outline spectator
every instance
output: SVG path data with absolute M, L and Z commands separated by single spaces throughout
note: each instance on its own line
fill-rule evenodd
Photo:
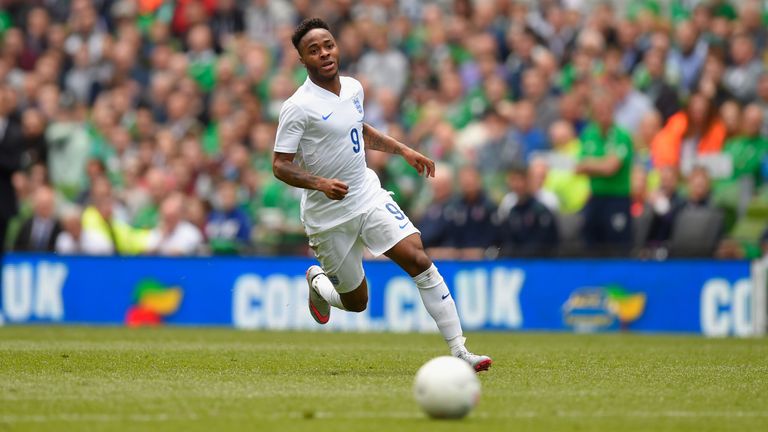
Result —
M 93 64 L 97 64 L 101 59 L 104 54 L 104 49 L 108 38 L 103 28 L 99 23 L 99 17 L 96 10 L 91 6 L 90 2 L 73 2 L 70 18 L 71 33 L 66 39 L 63 47 L 68 55 L 73 56 L 81 47 L 85 47 L 88 51 L 88 56 Z
M 755 48 L 758 52 L 763 52 L 768 46 L 768 30 L 763 23 L 764 15 L 764 9 L 759 0 L 744 0 L 739 3 L 739 21 L 745 34 L 752 40 Z
M 46 120 L 40 111 L 35 109 L 28 109 L 23 112 L 21 121 L 24 139 L 24 153 L 22 157 L 22 165 L 27 168 L 37 164 L 46 165 L 48 151 L 44 136 L 46 125 Z
M 209 202 L 204 201 L 197 197 L 188 197 L 186 202 L 184 214 L 183 218 L 199 229 L 207 241 L 205 235 L 205 231 L 208 220 L 208 213 L 211 211 Z
M 592 97 L 591 108 L 593 121 L 587 127 L 581 137 L 582 147 L 581 160 L 576 168 L 576 173 L 589 176 L 592 194 L 584 210 L 585 221 L 584 236 L 588 245 L 598 253 L 623 254 L 627 252 L 631 243 L 630 188 L 630 177 L 633 148 L 632 140 L 628 132 L 615 124 L 613 118 L 615 99 L 606 91 L 599 91 Z
M 523 100 L 528 102 L 534 109 L 534 122 L 533 126 L 538 130 L 543 131 L 547 131 L 551 125 L 557 118 L 559 109 L 557 100 L 550 94 L 551 90 L 545 80 L 544 75 L 538 68 L 533 68 L 524 72 L 523 77 Z
M 632 166 L 630 178 L 630 197 L 631 201 L 630 212 L 631 216 L 635 219 L 644 215 L 648 209 L 647 207 L 648 201 L 648 173 L 644 167 L 634 163 Z
M 248 39 L 261 42 L 271 48 L 275 48 L 279 45 L 278 34 L 278 30 L 297 22 L 296 11 L 289 0 L 251 0 L 245 8 L 245 25 Z M 351 28 L 351 26 L 347 26 L 344 28 Z
M 583 107 L 582 101 L 575 92 L 563 94 L 560 100 L 559 109 L 559 115 L 561 119 L 570 123 L 577 135 L 581 134 L 588 123 Z
M 677 92 L 673 86 L 668 83 L 666 75 L 666 65 L 664 61 L 664 55 L 660 50 L 650 49 L 645 54 L 642 66 L 637 69 L 634 74 L 636 84 L 639 90 L 643 92 L 652 102 L 661 115 L 664 123 L 679 110 L 679 102 Z
M 508 257 L 513 256 L 551 256 L 555 254 L 558 241 L 558 235 L 555 217 L 551 211 L 531 194 L 532 187 L 529 183 L 530 176 L 525 168 L 512 168 L 508 174 L 508 182 L 511 192 L 517 197 L 516 202 L 505 214 L 499 214 L 499 220 L 500 226 L 498 234 L 497 244 L 500 256 Z
M 575 174 L 573 167 L 581 152 L 581 143 L 577 136 L 573 127 L 569 122 L 560 119 L 552 125 L 548 134 L 553 147 L 553 152 L 550 156 L 549 163 L 549 170 L 542 188 L 554 192 L 559 213 L 572 214 L 581 211 L 589 197 L 590 191 L 589 179 L 587 176 Z
M 695 85 L 695 89 L 694 93 L 700 93 L 707 97 L 716 106 L 720 106 L 725 102 L 734 98 L 731 92 L 723 84 L 726 66 L 721 56 L 712 54 L 707 57 L 701 73 Z
M 768 228 L 766 228 L 763 232 L 760 238 L 760 248 L 762 252 L 763 256 L 768 255 Z
M 168 175 L 161 168 L 150 168 L 144 176 L 143 186 L 144 204 L 139 207 L 132 220 L 132 225 L 138 228 L 149 229 L 156 227 L 159 221 L 159 216 L 160 206 L 170 191 Z
M 13 174 L 21 168 L 21 159 L 23 148 L 22 128 L 13 112 L 14 110 L 13 101 L 10 88 L 0 85 L 0 259 L 4 251 L 6 234 L 10 220 L 18 211 L 17 197 L 12 181 Z
M 247 214 L 238 206 L 237 185 L 232 182 L 225 181 L 218 186 L 217 203 L 208 217 L 208 221 L 205 228 L 206 236 L 210 243 L 211 251 L 215 254 L 236 254 L 247 250 L 250 242 L 251 223 Z
M 549 164 L 544 156 L 539 156 L 531 159 L 527 170 L 529 175 L 528 182 L 531 188 L 530 192 L 535 196 L 537 200 L 553 212 L 558 212 L 560 207 L 559 199 L 556 194 L 545 186 L 546 179 L 549 177 L 550 169 Z
M 232 38 L 242 34 L 245 29 L 245 22 L 242 9 L 237 5 L 236 0 L 218 0 L 214 11 L 211 17 L 210 24 L 218 51 L 222 51 L 228 44 Z
M 709 207 L 712 205 L 711 200 L 711 180 L 707 169 L 700 166 L 695 166 L 688 177 L 688 195 L 684 205 L 687 207 Z
M 495 205 L 488 199 L 483 190 L 479 171 L 474 166 L 464 166 L 459 172 L 459 195 L 451 202 L 449 215 L 451 226 L 448 232 L 449 238 L 447 244 L 458 249 L 458 257 L 465 259 L 480 259 L 484 257 L 486 249 L 493 244 L 495 236 L 494 222 L 496 209 Z
M 382 87 L 376 91 L 373 99 L 371 100 L 370 105 L 366 100 L 366 108 L 365 115 L 367 119 L 370 119 L 370 124 L 378 129 L 385 129 L 389 123 L 399 123 L 399 105 L 400 101 L 398 95 L 388 87 Z
M 680 168 L 683 173 L 689 173 L 696 160 L 697 155 L 720 152 L 726 137 L 726 128 L 718 113 L 717 107 L 703 94 L 698 93 L 691 96 L 686 109 L 674 115 L 651 143 L 651 149 L 654 166 L 659 167 L 671 166 Z
M 57 254 L 70 255 L 80 254 L 84 252 L 82 244 L 82 222 L 81 224 L 82 213 L 80 209 L 75 207 L 71 207 L 62 211 L 61 220 L 62 230 L 56 238 L 55 245 L 55 251 Z
M 167 256 L 194 255 L 200 253 L 203 246 L 203 236 L 198 228 L 182 218 L 182 212 L 184 205 L 184 197 L 180 194 L 176 193 L 168 196 L 162 203 L 160 211 L 160 221 L 158 227 L 151 231 L 147 239 L 146 252 Z
M 455 129 L 462 129 L 472 121 L 472 113 L 464 98 L 464 89 L 459 75 L 454 72 L 446 72 L 440 76 L 439 89 L 439 103 L 444 116 L 451 124 Z
M 512 134 L 512 139 L 521 144 L 524 154 L 525 160 L 529 160 L 535 153 L 548 150 L 550 147 L 546 137 L 545 131 L 540 129 L 536 125 L 536 109 L 532 102 L 524 100 L 516 104 L 514 116 L 514 128 Z
M 118 204 L 113 197 L 111 184 L 108 179 L 101 177 L 94 180 L 91 191 L 90 203 L 83 212 L 82 216 L 81 249 L 83 253 L 90 255 L 133 255 L 143 252 L 147 246 L 147 231 L 133 228 L 124 221 L 121 216 L 121 211 Z
M 451 218 L 450 204 L 453 193 L 453 182 L 454 172 L 450 166 L 437 165 L 435 177 L 429 180 L 431 194 L 428 206 L 419 219 L 417 226 L 421 232 L 422 241 L 431 256 L 441 259 L 449 259 L 456 258 L 456 252 L 450 243 Z
M 458 167 L 463 162 L 464 158 L 461 151 L 455 147 L 458 145 L 454 127 L 448 122 L 439 122 L 425 132 L 430 133 L 422 145 L 431 156 L 432 154 L 435 159 L 448 164 L 453 168 Z M 490 132 L 489 138 L 493 137 L 493 132 Z M 497 121 L 503 122 L 502 118 Z
M 634 19 L 624 19 L 617 23 L 616 28 L 616 47 L 621 53 L 620 73 L 631 73 L 642 59 L 644 48 L 643 44 L 647 43 L 641 36 L 641 23 Z
M 670 51 L 667 57 L 667 66 L 678 79 L 677 82 L 680 86 L 684 95 L 692 90 L 697 76 L 702 68 L 708 51 L 708 45 L 700 36 L 694 25 L 689 21 L 685 21 L 677 24 L 675 31 L 676 46 Z
M 754 100 L 758 80 L 764 70 L 763 63 L 757 58 L 753 40 L 748 35 L 737 35 L 730 40 L 730 52 L 732 60 L 732 64 L 726 70 L 723 78 L 723 82 L 727 90 L 731 92 L 738 101 L 743 104 L 748 103 Z
M 520 140 L 522 137 L 518 130 L 509 128 L 509 124 L 496 110 L 489 110 L 485 115 L 483 121 L 483 125 L 485 129 L 485 141 L 480 147 L 478 151 L 478 161 L 480 166 L 492 173 L 500 173 L 505 167 L 524 163 L 525 159 L 524 148 L 524 143 Z M 533 145 L 542 145 L 539 141 Z M 531 112 L 529 109 L 529 116 Z
M 739 133 L 741 128 L 741 117 L 742 119 L 741 106 L 734 100 L 728 100 L 719 106 L 719 115 L 722 120 L 726 130 L 726 140 L 731 138 Z
M 762 136 L 768 136 L 768 70 L 761 75 L 759 80 L 757 92 L 758 99 L 756 103 L 760 106 L 763 111 L 763 120 L 761 132 Z
M 26 19 L 26 31 L 24 43 L 24 50 L 20 58 L 19 64 L 23 70 L 33 70 L 37 60 L 43 53 L 47 47 L 45 35 L 50 23 L 50 17 L 47 10 L 41 7 L 33 7 L 27 12 Z
M 86 186 L 81 188 L 81 192 L 75 200 L 76 204 L 81 205 L 85 204 L 87 202 L 90 195 L 90 187 L 94 180 L 99 177 L 103 177 L 107 175 L 106 168 L 103 162 L 98 159 L 91 159 L 87 161 L 85 170 L 86 176 L 86 181 L 85 179 Z
M 645 115 L 653 110 L 653 106 L 651 100 L 645 95 L 634 89 L 629 75 L 622 73 L 618 73 L 609 78 L 609 82 L 612 90 L 617 100 L 617 104 L 614 113 L 614 120 L 617 125 L 627 131 L 631 134 L 635 133 L 641 120 Z
M 764 114 L 759 105 L 751 104 L 744 109 L 740 133 L 726 142 L 723 152 L 732 157 L 733 167 L 732 179 L 737 179 L 745 177 L 750 178 L 755 186 L 761 181 L 761 166 L 763 161 L 768 153 L 768 137 L 761 134 L 761 130 Z
M 208 114 L 209 118 L 209 123 L 203 132 L 203 149 L 207 155 L 214 155 L 221 152 L 221 144 L 219 140 L 219 125 L 232 115 L 234 101 L 227 92 L 216 92 L 212 95 Z
M 408 79 L 408 67 L 407 58 L 399 51 L 391 47 L 388 38 L 388 27 L 381 27 L 371 29 L 368 34 L 368 42 L 372 49 L 361 57 L 359 67 L 359 73 L 364 77 L 368 79 L 375 89 L 387 88 L 398 96 L 402 94 Z
M 52 184 L 58 190 L 62 191 L 66 197 L 72 198 L 76 197 L 84 181 L 86 164 L 90 154 L 90 141 L 83 117 L 83 111 L 82 106 L 76 105 L 74 99 L 66 94 L 61 97 L 56 117 L 45 131 L 45 139 L 48 144 L 48 165 Z
M 216 57 L 214 49 L 214 43 L 211 28 L 203 24 L 198 24 L 191 28 L 187 36 L 187 44 L 188 48 L 187 59 L 189 67 L 188 71 L 189 75 L 193 78 L 201 90 L 206 93 L 213 89 L 215 82 L 215 65 Z
M 171 94 L 168 99 L 166 107 L 168 126 L 167 128 L 174 140 L 179 140 L 189 134 L 197 134 L 201 131 L 201 126 L 195 117 L 192 108 L 194 107 L 191 97 L 183 92 L 178 91 Z
M 541 39 L 545 41 L 548 48 L 556 57 L 560 59 L 564 58 L 576 35 L 576 31 L 568 21 L 568 11 L 556 3 L 551 3 L 545 7 L 544 15 L 535 22 L 529 22 L 531 26 Z
M 55 212 L 56 201 L 54 191 L 48 186 L 38 188 L 34 191 L 33 204 L 33 215 L 22 223 L 20 230 L 14 243 L 14 250 L 26 252 L 53 252 L 55 249 L 55 245 L 57 237 L 62 230 L 61 223 L 56 219 Z
M 651 152 L 651 144 L 662 128 L 663 119 L 658 111 L 652 110 L 644 115 L 641 119 L 637 129 L 633 135 L 634 151 L 635 161 L 643 166 L 646 170 L 650 171 L 652 167 Z
M 507 58 L 505 62 L 505 66 L 508 72 L 508 79 L 509 87 L 513 95 L 521 95 L 523 92 L 523 76 L 524 72 L 536 66 L 532 55 L 540 47 L 538 47 L 535 33 L 529 29 L 519 26 L 511 26 L 506 36 L 508 44 L 512 47 L 512 51 Z
M 557 212 L 559 208 L 559 201 L 557 195 L 552 191 L 544 187 L 544 183 L 549 176 L 549 167 L 544 157 L 536 157 L 531 160 L 530 166 L 525 169 L 528 176 L 527 183 L 530 187 L 529 194 L 536 198 L 538 202 L 542 204 L 553 212 Z M 517 203 L 519 198 L 515 191 L 516 190 L 510 182 L 514 180 L 511 175 L 517 170 L 513 170 L 506 173 L 506 183 L 507 191 L 500 201 L 497 211 L 497 216 L 500 218 L 505 217 L 509 212 Z M 509 165 L 514 168 L 517 165 Z
M 650 197 L 650 206 L 652 213 L 652 217 L 647 238 L 643 240 L 651 247 L 660 247 L 665 245 L 670 239 L 675 220 L 679 212 L 685 206 L 685 201 L 679 193 L 679 172 L 675 168 L 667 166 L 660 170 L 660 189 Z

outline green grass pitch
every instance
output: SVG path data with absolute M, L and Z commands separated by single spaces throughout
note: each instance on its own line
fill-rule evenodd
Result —
M 129 431 L 142 430 L 185 431 L 463 431 L 716 431 L 768 431 L 768 340 L 717 340 L 679 336 L 483 333 L 469 335 L 469 348 L 495 357 L 492 371 L 480 375 L 484 391 L 477 409 L 462 421 L 432 421 L 422 415 L 412 398 L 412 379 L 420 364 L 444 352 L 444 346 L 437 334 L 367 334 L 254 332 L 223 329 L 174 328 L 0 327 L 0 431 Z

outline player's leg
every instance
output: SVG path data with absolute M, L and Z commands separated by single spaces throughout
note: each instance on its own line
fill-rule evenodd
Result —
M 366 216 L 361 234 L 364 243 L 374 255 L 386 255 L 402 268 L 413 278 L 426 309 L 435 321 L 440 331 L 450 348 L 453 355 L 464 358 L 478 370 L 484 370 L 490 367 L 491 359 L 485 356 L 476 356 L 468 352 L 464 346 L 465 341 L 455 304 L 442 277 L 424 250 L 419 232 L 391 198 L 388 198 L 372 209 Z
M 363 217 L 359 217 L 327 231 L 309 236 L 310 244 L 321 266 L 314 265 L 309 267 L 306 275 L 309 288 L 309 309 L 312 316 L 318 323 L 323 324 L 327 323 L 330 317 L 330 308 L 335 307 L 339 309 L 353 311 L 363 311 L 367 304 L 368 293 L 362 266 L 363 245 L 358 236 Z
M 493 361 L 487 356 L 473 354 L 466 349 L 461 325 L 455 303 L 443 278 L 424 250 L 419 233 L 414 233 L 401 240 L 384 254 L 407 272 L 413 278 L 425 307 L 434 320 L 454 356 L 461 358 L 471 364 L 476 371 L 488 370 Z
M 330 312 L 329 307 L 332 306 L 342 310 L 354 312 L 362 312 L 367 308 L 368 298 L 368 290 L 366 281 L 363 274 L 362 280 L 352 291 L 346 292 L 339 292 L 338 289 L 343 289 L 344 285 L 340 284 L 340 288 L 336 287 L 320 266 L 314 265 L 307 270 L 307 280 L 310 287 L 310 309 L 314 305 L 322 317 L 328 317 Z M 328 307 L 322 307 L 322 299 L 328 304 Z M 322 323 L 328 322 L 325 318 Z M 312 311 L 315 317 L 315 311 Z

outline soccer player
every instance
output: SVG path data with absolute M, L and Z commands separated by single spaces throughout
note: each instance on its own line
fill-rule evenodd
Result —
M 362 86 L 356 79 L 339 76 L 339 49 L 326 23 L 318 18 L 304 20 L 295 30 L 292 41 L 308 73 L 307 81 L 283 104 L 280 114 L 273 159 L 273 172 L 276 177 L 287 184 L 304 189 L 302 201 L 302 219 L 312 248 L 322 267 L 313 264 L 307 271 L 309 290 L 309 310 L 315 321 L 321 324 L 329 322 L 331 307 L 360 313 L 367 308 L 368 290 L 362 265 L 363 248 L 367 247 L 375 256 L 384 254 L 406 271 L 414 280 L 426 309 L 435 321 L 453 355 L 466 361 L 477 371 L 487 370 L 493 361 L 488 357 L 472 354 L 467 350 L 455 304 L 441 275 L 423 249 L 420 233 L 380 184 L 378 177 L 366 166 L 365 148 L 400 155 L 423 176 L 434 176 L 434 161 L 364 123 L 364 96 Z

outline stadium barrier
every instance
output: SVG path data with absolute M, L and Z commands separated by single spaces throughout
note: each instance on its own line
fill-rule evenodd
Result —
M 765 336 L 768 331 L 768 256 L 766 256 L 752 262 L 751 271 L 753 288 L 752 301 L 752 310 L 753 332 L 753 336 Z
M 365 262 L 370 291 L 369 309 L 359 314 L 334 311 L 329 326 L 317 326 L 307 313 L 305 271 L 313 261 L 302 258 L 247 258 L 69 257 L 52 255 L 11 254 L 4 257 L 0 303 L 0 324 L 43 323 L 211 325 L 232 326 L 243 329 L 426 332 L 437 330 L 421 304 L 417 290 L 410 278 L 389 261 Z M 514 260 L 478 262 L 437 262 L 455 298 L 466 330 L 514 330 L 680 332 L 719 336 L 751 336 L 765 332 L 765 291 L 768 262 L 690 260 L 658 262 L 619 260 Z

